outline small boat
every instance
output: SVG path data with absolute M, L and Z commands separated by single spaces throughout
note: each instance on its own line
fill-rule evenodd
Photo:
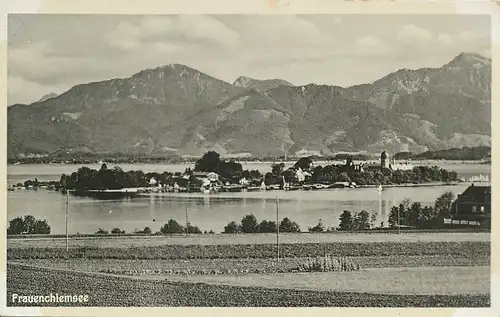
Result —
M 350 186 L 351 185 L 347 182 L 336 182 L 332 184 L 328 187 L 331 188 L 346 188 Z
M 379 192 L 382 191 L 383 191 L 383 189 L 382 185 L 379 185 L 377 189 Z
M 246 188 L 248 192 L 249 191 L 260 191 L 261 189 L 261 187 L 259 186 L 251 186 Z

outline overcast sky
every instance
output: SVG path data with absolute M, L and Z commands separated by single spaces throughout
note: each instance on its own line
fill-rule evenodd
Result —
M 401 68 L 440 67 L 461 52 L 475 52 L 490 57 L 490 16 L 472 15 L 239 15 L 166 15 L 161 16 L 101 15 L 10 15 L 8 21 L 8 104 L 34 102 L 49 92 L 62 93 L 77 84 L 119 77 L 128 77 L 141 70 L 171 63 L 184 64 L 231 83 L 241 75 L 260 79 L 277 78 L 284 79 L 298 85 L 312 83 L 346 86 L 371 82 Z

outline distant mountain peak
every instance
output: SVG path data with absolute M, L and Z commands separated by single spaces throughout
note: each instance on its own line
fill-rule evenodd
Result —
M 294 86 L 290 82 L 280 79 L 255 79 L 250 77 L 244 76 L 239 76 L 233 84 L 234 86 L 257 90 L 257 91 L 264 92 L 278 87 L 279 86 Z
M 447 64 L 448 66 L 475 65 L 480 64 L 478 65 L 490 66 L 491 64 L 491 59 L 485 57 L 477 53 L 469 52 L 463 52 L 458 55 L 450 62 Z
M 51 93 L 46 94 L 39 99 L 38 102 L 42 102 L 52 98 L 54 98 L 58 96 L 58 94 L 56 93 L 51 92 Z

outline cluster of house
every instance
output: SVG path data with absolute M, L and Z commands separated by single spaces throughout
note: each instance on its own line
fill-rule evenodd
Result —
M 201 191 L 208 191 L 234 190 L 243 189 L 250 190 L 267 189 L 262 179 L 260 184 L 256 185 L 254 179 L 253 184 L 251 180 L 244 178 L 239 179 L 238 184 L 221 183 L 219 175 L 214 172 L 194 172 L 193 176 L 197 178 L 201 183 Z M 381 155 L 380 163 L 371 163 L 367 164 L 363 163 L 356 164 L 350 159 L 346 160 L 345 164 L 337 166 L 348 171 L 356 170 L 359 171 L 371 171 L 387 169 L 392 170 L 408 170 L 413 168 L 413 165 L 409 163 L 397 163 L 394 159 L 391 163 L 387 154 L 384 150 Z M 186 173 L 177 173 L 174 178 L 174 182 L 173 186 L 161 186 L 155 178 L 151 178 L 149 182 L 150 186 L 161 191 L 188 191 L 190 174 Z M 300 184 L 304 182 L 307 178 L 312 176 L 309 171 L 298 168 L 295 171 L 295 182 Z M 293 186 L 283 181 L 284 189 L 288 189 Z M 200 187 L 194 190 L 199 191 Z M 310 169 L 313 167 L 311 163 Z M 274 187 L 270 189 L 276 189 Z

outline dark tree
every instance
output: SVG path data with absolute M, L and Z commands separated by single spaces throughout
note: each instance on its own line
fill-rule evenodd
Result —
M 112 234 L 124 234 L 125 232 L 125 231 L 118 228 L 113 228 L 111 231 Z
M 187 231 L 188 233 L 197 234 L 201 234 L 202 232 L 199 228 L 198 226 L 194 226 L 189 223 L 187 225 Z
M 100 228 L 96 231 L 96 234 L 108 234 L 108 231 L 104 229 Z
M 164 234 L 171 234 L 184 233 L 185 231 L 185 229 L 176 221 L 172 219 L 170 219 L 165 225 L 160 228 L 160 232 Z
M 258 226 L 258 227 L 257 231 L 260 233 L 271 233 L 276 232 L 276 222 L 263 220 Z
M 353 218 L 350 211 L 344 210 L 340 217 L 339 216 L 340 223 L 338 229 L 339 230 L 352 230 L 354 227 Z
M 354 229 L 359 230 L 366 230 L 370 229 L 370 216 L 368 212 L 364 210 L 361 210 L 356 216 L 354 220 Z
M 241 221 L 241 228 L 243 233 L 253 233 L 257 232 L 258 227 L 258 223 L 256 217 L 252 214 L 251 214 L 243 217 L 243 218 Z
M 217 152 L 213 151 L 209 151 L 204 154 L 202 158 L 195 163 L 195 166 L 194 171 L 209 172 L 214 172 L 219 173 L 220 157 L 220 156 Z
M 393 228 L 397 227 L 399 223 L 399 225 L 408 225 L 406 218 L 406 212 L 408 209 L 410 205 L 410 199 L 406 198 L 398 205 L 400 206 L 393 206 L 391 209 L 389 216 L 388 222 L 390 227 Z
M 281 176 L 281 175 L 283 172 L 285 165 L 284 163 L 275 163 L 277 164 L 272 164 L 271 169 L 271 173 L 275 175 Z
M 26 215 L 23 220 L 23 232 L 28 233 L 34 233 L 34 226 L 36 221 L 35 217 L 34 217 L 30 215 Z
M 10 220 L 8 229 L 7 230 L 7 234 L 22 234 L 24 229 L 24 222 L 22 218 L 21 217 L 17 217 L 11 220 Z
M 443 219 L 450 216 L 451 211 L 451 207 L 454 200 L 454 194 L 451 192 L 445 192 L 440 196 L 436 199 L 435 203 L 434 208 L 439 218 L 443 218 Z
M 298 224 L 296 222 L 292 222 L 289 218 L 285 217 L 280 223 L 279 228 L 280 232 L 290 232 L 294 233 L 296 232 L 300 232 L 300 228 Z
M 224 233 L 240 233 L 241 231 L 241 226 L 234 221 L 227 223 L 229 224 L 224 227 Z
M 312 158 L 310 157 L 302 157 L 304 158 L 300 158 L 294 165 L 294 168 L 298 169 L 299 168 L 303 170 L 308 170 L 310 169 L 313 162 Z
M 36 220 L 33 227 L 33 233 L 38 234 L 50 234 L 51 229 L 50 226 L 46 220 Z

